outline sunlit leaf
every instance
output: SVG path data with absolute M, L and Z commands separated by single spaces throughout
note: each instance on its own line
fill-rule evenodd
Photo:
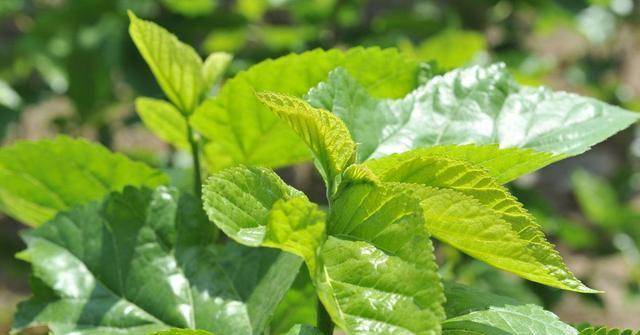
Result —
M 138 162 L 133 161 L 120 154 L 112 153 L 100 145 L 83 140 L 61 136 L 51 140 L 44 140 L 33 142 L 24 141 L 0 149 L 0 210 L 28 225 L 37 226 L 53 218 L 58 212 L 67 210 L 77 205 L 100 199 L 111 191 L 121 190 L 127 185 L 151 187 L 167 183 L 169 179 L 163 173 Z
M 186 150 L 190 146 L 188 138 L 188 127 L 187 122 L 183 115 L 172 105 L 166 101 L 149 98 L 139 98 L 135 100 L 136 111 L 147 128 L 153 132 L 156 136 L 180 149 Z

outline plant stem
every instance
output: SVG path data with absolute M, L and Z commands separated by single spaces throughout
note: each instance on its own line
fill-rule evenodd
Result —
M 323 334 L 328 335 L 332 335 L 334 331 L 334 325 L 329 315 L 324 306 L 318 298 L 317 305 L 317 327 Z
M 202 192 L 202 185 L 201 172 L 199 152 L 198 143 L 195 137 L 192 129 L 190 125 L 187 126 L 188 132 L 188 139 L 190 144 L 193 162 L 194 178 L 194 191 L 196 196 L 201 200 Z

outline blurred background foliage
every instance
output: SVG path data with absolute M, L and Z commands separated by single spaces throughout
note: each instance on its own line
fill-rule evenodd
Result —
M 504 61 L 522 84 L 549 86 L 594 97 L 640 112 L 640 2 L 632 0 L 534 1 L 459 0 L 455 1 L 365 0 L 0 0 L 0 141 L 5 145 L 20 139 L 37 139 L 62 133 L 86 137 L 151 164 L 163 167 L 184 165 L 186 155 L 168 147 L 143 128 L 133 109 L 133 100 L 137 95 L 163 96 L 128 36 L 127 8 L 166 27 L 204 55 L 218 50 L 234 54 L 228 77 L 264 59 L 316 48 L 367 46 L 396 47 L 412 57 L 431 62 L 436 73 L 466 65 Z M 570 322 L 586 321 L 620 327 L 640 328 L 640 217 L 640 130 L 631 129 L 594 148 L 587 154 L 559 163 L 511 184 L 512 189 L 538 219 L 576 273 L 591 286 L 607 291 L 605 295 L 585 296 L 553 290 L 514 278 L 475 261 L 443 245 L 438 250 L 444 277 L 476 285 L 526 301 L 543 304 Z M 22 226 L 6 217 L 0 217 L 0 315 L 0 333 L 6 333 L 15 302 L 27 293 L 27 266 L 13 258 L 23 246 L 17 235 Z M 282 172 L 317 199 L 319 179 L 307 165 Z M 285 305 L 278 313 L 303 321 L 313 317 L 314 313 Z M 185 175 L 172 170 L 177 181 Z M 296 285 L 305 287 L 304 277 Z

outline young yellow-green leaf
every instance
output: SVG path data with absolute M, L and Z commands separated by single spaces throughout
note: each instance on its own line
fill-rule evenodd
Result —
M 427 156 L 442 156 L 470 163 L 478 166 L 484 169 L 495 179 L 500 183 L 504 184 L 516 179 L 521 176 L 538 170 L 552 163 L 565 158 L 565 155 L 556 155 L 551 153 L 534 151 L 530 149 L 513 147 L 511 148 L 500 148 L 495 144 L 481 145 L 470 144 L 466 145 L 442 145 L 434 146 L 412 150 L 402 154 L 426 157 Z
M 422 199 L 428 229 L 436 237 L 481 260 L 499 268 L 540 283 L 560 288 L 582 292 L 595 292 L 585 286 L 568 270 L 561 257 L 552 244 L 547 242 L 541 229 L 535 220 L 510 193 L 484 170 L 464 162 L 440 156 L 423 156 L 408 153 L 393 155 L 381 159 L 368 161 L 364 164 L 381 180 L 387 182 L 398 182 L 429 187 L 421 195 L 429 198 Z M 464 227 L 445 227 L 460 223 L 451 219 L 457 215 L 466 215 L 468 211 L 452 212 L 452 199 L 470 197 L 467 202 L 474 202 L 482 208 L 483 214 L 493 218 L 493 222 L 479 215 L 476 221 L 471 215 Z M 512 255 L 510 263 L 504 262 L 505 250 L 499 250 L 501 244 L 508 241 L 507 237 L 489 233 L 498 226 L 503 230 L 511 231 L 509 238 L 515 238 L 513 247 L 520 250 L 509 249 Z M 463 233 L 460 229 L 486 230 L 482 235 Z M 446 192 L 439 196 L 438 189 L 453 191 L 458 194 L 445 196 Z M 471 242 L 483 235 L 484 240 Z M 437 201 L 445 201 L 440 205 Z M 440 228 L 433 229 L 434 225 Z
M 304 259 L 311 270 L 315 271 L 317 252 L 325 237 L 325 214 L 321 211 L 300 192 L 287 185 L 273 171 L 263 168 L 254 168 L 239 166 L 224 170 L 211 176 L 203 188 L 203 204 L 209 218 L 229 236 L 240 243 L 250 246 L 265 246 L 277 248 L 296 254 Z
M 335 323 L 348 334 L 437 334 L 440 330 L 440 323 L 444 316 L 442 305 L 444 297 L 429 235 L 424 228 L 418 202 L 391 184 L 377 186 L 372 184 L 362 183 L 347 188 L 339 193 L 332 203 L 332 210 L 328 225 L 328 238 L 321 250 L 319 267 L 315 281 L 319 296 Z
M 286 124 L 282 122 L 257 100 L 255 93 L 268 91 L 286 93 L 299 97 L 306 93 L 311 87 L 326 79 L 328 73 L 336 67 L 341 66 L 348 70 L 372 95 L 379 97 L 397 98 L 406 94 L 415 87 L 418 63 L 409 59 L 394 49 L 364 48 L 356 48 L 345 51 L 335 49 L 326 51 L 317 49 L 300 54 L 293 54 L 273 60 L 267 60 L 253 66 L 248 70 L 227 81 L 215 98 L 205 101 L 192 117 L 192 124 L 211 144 L 207 151 L 212 170 L 218 170 L 234 164 L 259 165 L 273 168 L 308 160 L 312 157 L 305 145 Z M 217 157 L 229 157 L 221 161 Z
M 183 114 L 192 114 L 198 105 L 205 85 L 203 77 L 203 61 L 193 48 L 179 41 L 177 37 L 155 23 L 138 18 L 129 10 L 130 23 L 129 32 L 139 51 L 151 69 L 158 83 L 171 102 L 173 102 Z
M 207 89 L 211 88 L 222 76 L 226 70 L 233 58 L 231 54 L 224 52 L 214 52 L 208 56 L 204 62 L 202 70 L 203 72 L 204 88 Z
M 361 163 L 369 157 L 379 157 L 423 147 L 453 144 L 498 144 L 500 148 L 519 147 L 560 155 L 577 155 L 637 121 L 640 115 L 593 99 L 564 92 L 554 92 L 546 88 L 519 87 L 505 69 L 504 63 L 485 67 L 476 66 L 452 71 L 432 78 L 402 99 L 394 100 L 368 97 L 356 78 L 351 77 L 348 69 L 336 69 L 329 76 L 328 80 L 311 89 L 306 98 L 315 107 L 326 109 L 342 118 L 355 140 L 362 148 L 358 159 Z M 368 122 L 361 122 L 368 116 Z
M 177 329 L 176 328 L 167 330 L 160 331 L 149 335 L 215 335 L 211 333 L 206 331 L 201 330 L 181 329 Z
M 278 248 L 297 255 L 303 258 L 306 262 L 310 273 L 315 273 L 318 250 L 326 238 L 325 229 L 325 225 L 326 217 L 325 213 L 318 209 L 318 205 L 311 203 L 304 195 L 286 200 L 278 200 L 272 207 L 267 220 L 267 228 L 264 240 L 263 245 L 269 247 Z
M 55 334 L 144 334 L 172 328 L 202 329 L 220 335 L 256 335 L 262 333 L 273 311 L 295 278 L 301 262 L 300 257 L 267 249 L 247 248 L 231 242 L 223 246 L 214 244 L 216 232 L 200 208 L 200 201 L 187 194 L 179 194 L 175 189 L 160 187 L 154 190 L 126 187 L 122 193 L 112 193 L 103 200 L 76 207 L 23 236 L 28 247 L 26 252 L 33 268 L 32 298 L 20 304 L 13 325 L 14 332 L 36 325 L 45 325 Z
M 171 104 L 166 101 L 144 97 L 137 98 L 135 102 L 136 110 L 141 119 L 148 129 L 150 129 L 156 136 L 178 148 L 185 150 L 189 148 L 188 131 L 188 127 L 187 122 L 182 114 Z
M 317 166 L 328 185 L 333 185 L 335 178 L 343 172 L 347 167 L 355 162 L 356 150 L 356 145 L 350 137 L 349 131 L 339 118 L 325 110 L 313 108 L 302 100 L 292 96 L 274 93 L 258 93 L 258 99 L 294 130 L 294 131 L 311 150 L 317 162 Z
M 7 214 L 28 225 L 37 226 L 53 218 L 58 212 L 67 210 L 77 205 L 100 199 L 112 191 L 121 190 L 127 185 L 154 187 L 168 182 L 168 178 L 163 173 L 144 164 L 133 161 L 122 155 L 110 152 L 100 145 L 83 140 L 61 136 L 51 140 L 44 140 L 33 142 L 19 142 L 14 145 L 0 149 L 0 209 Z

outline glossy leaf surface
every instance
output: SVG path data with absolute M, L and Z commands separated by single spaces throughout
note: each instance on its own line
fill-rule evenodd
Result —
M 377 186 L 365 183 L 352 186 L 342 192 L 333 203 L 328 229 L 329 237 L 321 250 L 320 263 L 316 284 L 319 296 L 336 324 L 350 334 L 434 334 L 439 332 L 441 319 L 445 316 L 442 307 L 444 296 L 433 254 L 433 246 L 422 224 L 419 206 L 415 200 L 392 185 Z
M 485 67 L 477 66 L 454 70 L 443 75 L 434 77 L 402 99 L 392 100 L 369 97 L 356 79 L 350 76 L 348 70 L 338 68 L 331 72 L 327 81 L 318 85 L 309 92 L 307 99 L 313 106 L 331 111 L 343 119 L 356 142 L 361 143 L 358 160 L 363 161 L 370 157 L 379 157 L 423 147 L 452 144 L 498 144 L 501 148 L 518 147 L 555 154 L 574 155 L 581 153 L 638 120 L 639 115 L 593 99 L 564 92 L 554 92 L 546 88 L 519 87 L 507 72 L 503 63 Z
M 308 160 L 311 156 L 308 150 L 291 129 L 257 100 L 255 93 L 268 91 L 288 94 L 299 97 L 306 93 L 311 87 L 326 79 L 329 72 L 338 66 L 344 67 L 373 95 L 379 97 L 397 98 L 406 94 L 415 87 L 418 64 L 392 49 L 382 50 L 378 48 L 355 48 L 345 52 L 337 49 L 327 51 L 315 50 L 299 54 L 293 54 L 273 60 L 266 60 L 228 80 L 214 99 L 207 100 L 192 117 L 192 124 L 210 142 L 205 149 L 211 161 L 211 170 L 217 170 L 238 163 L 271 167 L 277 167 Z M 215 157 L 230 157 L 225 160 L 216 160 Z
M 112 153 L 100 145 L 83 140 L 61 136 L 54 139 L 31 142 L 24 141 L 0 149 L 0 209 L 9 215 L 28 225 L 37 226 L 53 218 L 58 212 L 67 210 L 77 205 L 100 199 L 111 191 L 121 190 L 127 185 L 154 187 L 168 182 L 168 178 L 163 173 L 144 164 L 135 162 L 120 154 Z
M 232 243 L 222 246 L 212 244 L 216 237 L 214 228 L 207 220 L 196 199 L 165 187 L 154 190 L 127 188 L 121 193 L 113 193 L 102 202 L 93 202 L 75 209 L 24 235 L 28 248 L 22 255 L 31 262 L 33 269 L 33 297 L 20 305 L 13 326 L 16 330 L 45 323 L 55 334 L 147 334 L 152 331 L 173 328 L 201 329 L 217 334 L 260 334 L 276 306 L 294 279 L 301 262 L 298 257 L 274 251 L 248 248 Z

